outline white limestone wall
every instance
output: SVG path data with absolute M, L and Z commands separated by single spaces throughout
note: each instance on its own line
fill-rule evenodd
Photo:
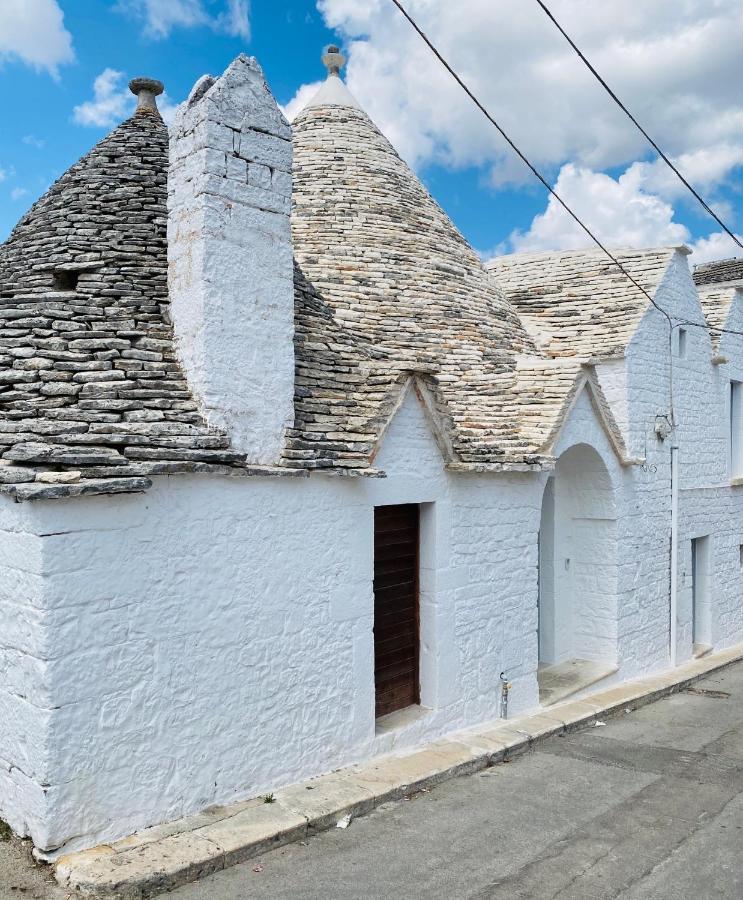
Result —
M 548 663 L 559 663 L 573 657 L 615 663 L 617 655 L 618 623 L 622 616 L 617 604 L 621 588 L 619 580 L 617 536 L 621 518 L 625 514 L 623 492 L 630 473 L 621 466 L 606 434 L 601 426 L 588 391 L 584 390 L 575 403 L 554 447 L 557 463 L 554 474 L 554 564 L 553 613 L 556 637 Z
M 680 478 L 677 637 L 677 660 L 682 661 L 692 655 L 691 600 L 691 538 L 711 534 L 713 602 L 712 607 L 712 638 L 717 648 L 739 641 L 743 635 L 739 619 L 743 597 L 736 539 L 741 522 L 731 506 L 732 498 L 727 474 L 725 374 L 711 364 L 712 349 L 707 329 L 686 326 L 686 357 L 677 356 L 677 328 L 671 344 L 667 324 L 658 311 L 649 309 L 626 350 L 625 372 L 629 429 L 626 435 L 631 456 L 646 457 L 647 466 L 629 470 L 620 530 L 620 590 L 619 658 L 625 678 L 669 665 L 670 569 L 671 444 L 678 444 Z M 698 298 L 684 256 L 677 254 L 657 292 L 656 299 L 677 320 L 704 322 Z M 674 434 L 663 442 L 654 433 L 658 417 L 668 416 L 672 401 L 676 426 Z
M 35 721 L 47 748 L 35 787 L 15 803 L 39 847 L 82 847 L 218 803 L 239 799 L 391 749 L 408 748 L 451 730 L 497 718 L 501 671 L 512 682 L 511 707 L 513 714 L 536 707 L 538 530 L 546 475 L 448 475 L 422 408 L 411 390 L 389 428 L 376 461 L 387 479 L 343 479 L 321 474 L 306 478 L 161 478 L 146 495 L 70 499 L 58 503 L 0 504 L 16 531 L 18 514 L 26 517 L 25 531 L 42 536 L 35 601 L 52 627 L 45 630 L 44 715 Z M 647 459 L 658 471 L 620 466 L 586 392 L 579 397 L 554 447 L 557 457 L 582 444 L 599 455 L 610 481 L 618 536 L 615 572 L 603 569 L 604 588 L 616 578 L 616 680 L 668 666 L 668 549 L 670 492 L 665 445 L 650 441 Z M 373 507 L 381 503 L 422 503 L 421 658 L 422 715 L 397 729 L 377 734 L 374 716 L 373 627 Z M 718 576 L 726 602 L 715 611 L 717 642 L 733 642 L 720 630 L 740 627 L 740 595 L 725 572 Z M 656 372 L 652 372 L 627 405 L 652 422 L 663 405 L 662 364 Z M 637 343 L 653 364 L 658 356 L 651 319 Z M 713 500 L 685 507 L 697 517 L 721 522 Z M 629 385 L 643 357 L 628 358 Z M 47 807 L 29 815 L 34 796 L 43 797 Z M 714 554 L 730 555 L 731 541 L 716 543 Z M 13 812 L 8 787 L 1 788 L 4 806 Z M 729 528 L 743 544 L 743 529 Z M 10 735 L 11 751 L 21 737 Z
M 32 832 L 42 841 L 46 841 L 48 814 L 46 787 L 51 777 L 49 763 L 50 683 L 48 663 L 51 621 L 43 602 L 43 580 L 42 539 L 34 533 L 28 508 L 5 502 L 0 505 L 0 693 L 0 817 L 22 836 Z
M 700 513 L 690 525 L 699 535 L 712 531 L 712 642 L 717 647 L 729 646 L 743 639 L 743 518 L 743 485 L 732 484 L 729 466 L 729 423 L 730 419 L 729 400 L 730 380 L 743 381 L 743 336 L 734 334 L 725 334 L 720 337 L 716 353 L 727 361 L 712 367 L 712 389 L 707 400 L 709 427 L 712 432 L 721 457 L 711 483 L 722 485 L 717 489 L 703 492 L 704 505 L 700 504 Z M 724 326 L 732 331 L 743 332 L 743 297 L 736 295 Z
M 169 296 L 178 352 L 190 385 L 208 422 L 230 433 L 232 447 L 247 454 L 251 462 L 271 464 L 279 461 L 285 430 L 293 423 L 294 329 L 293 257 L 290 228 L 292 150 L 290 129 L 268 89 L 257 61 L 240 55 L 214 84 L 205 76 L 179 110 L 171 127 L 168 205 Z
M 43 546 L 43 607 L 54 626 L 47 631 L 47 813 L 28 830 L 43 849 L 84 847 L 221 802 L 246 797 L 393 748 L 410 747 L 451 730 L 498 717 L 500 672 L 511 679 L 513 712 L 537 706 L 536 643 L 537 532 L 542 494 L 538 476 L 451 476 L 446 473 L 420 404 L 411 392 L 388 431 L 377 461 L 388 473 L 387 479 L 195 477 L 161 478 L 147 495 L 82 498 L 25 506 Z M 375 732 L 373 650 L 373 507 L 379 503 L 424 503 L 421 602 L 423 715 L 403 728 L 381 735 Z

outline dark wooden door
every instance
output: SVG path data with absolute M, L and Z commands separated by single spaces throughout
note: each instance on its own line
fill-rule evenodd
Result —
M 419 677 L 419 604 L 418 600 L 419 536 L 419 506 L 412 504 L 375 507 L 374 562 L 374 626 L 376 715 L 380 716 L 420 702 Z

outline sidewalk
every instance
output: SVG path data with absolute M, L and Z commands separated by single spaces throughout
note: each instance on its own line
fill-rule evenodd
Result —
M 641 706 L 688 687 L 703 676 L 743 658 L 742 645 L 685 664 L 670 672 L 598 692 L 583 700 L 559 704 L 534 715 L 454 734 L 407 755 L 388 755 L 277 791 L 271 804 L 258 798 L 228 807 L 216 807 L 189 818 L 148 829 L 123 840 L 58 859 L 54 874 L 64 887 L 90 897 L 142 898 L 172 889 L 333 826 L 346 816 L 361 817 L 383 803 L 402 798 L 457 775 L 473 773 L 514 757 L 542 741 Z

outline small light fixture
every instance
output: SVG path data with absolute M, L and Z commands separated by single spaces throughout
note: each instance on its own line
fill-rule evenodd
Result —
M 672 426 L 667 416 L 662 415 L 656 416 L 655 425 L 655 435 L 662 441 L 666 441 L 672 430 Z

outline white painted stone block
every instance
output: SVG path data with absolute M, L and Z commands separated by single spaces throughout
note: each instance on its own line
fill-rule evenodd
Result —
M 282 451 L 285 431 L 293 422 L 294 328 L 293 260 L 289 217 L 291 202 L 291 134 L 255 60 L 240 56 L 215 83 L 199 85 L 179 111 L 171 128 L 171 166 L 169 174 L 169 288 L 177 349 L 191 387 L 208 422 L 229 432 L 233 445 L 255 463 L 276 463 Z M 270 164 L 280 165 L 287 178 L 273 182 Z

